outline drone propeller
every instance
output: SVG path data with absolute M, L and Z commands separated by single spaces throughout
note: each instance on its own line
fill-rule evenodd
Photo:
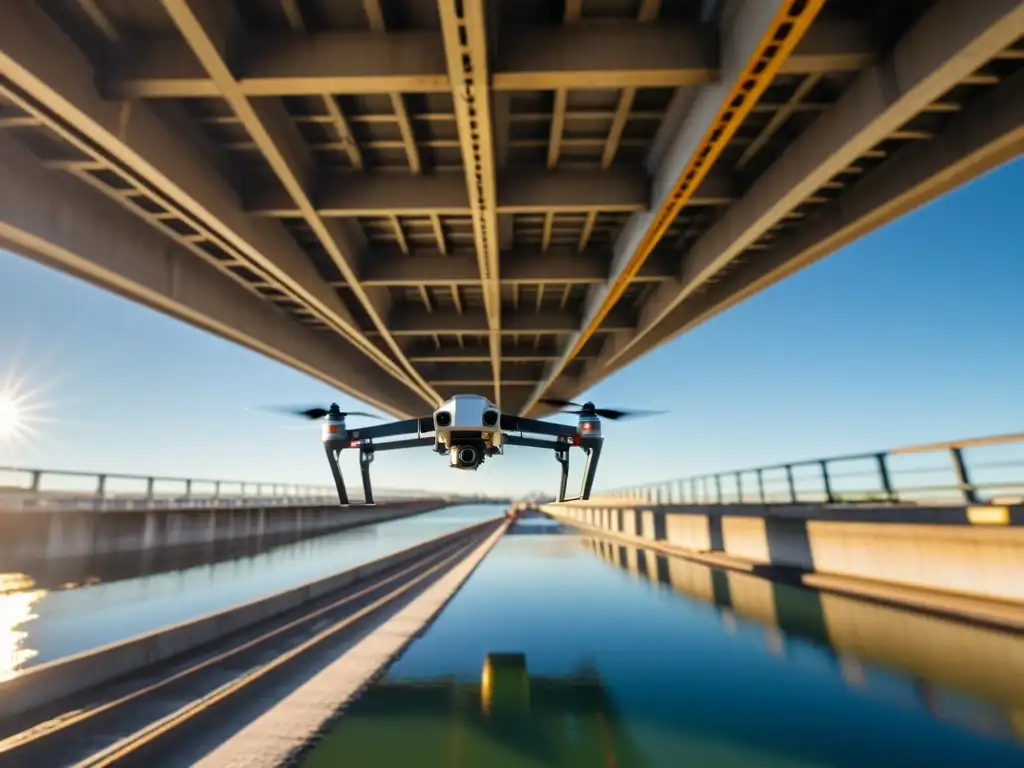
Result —
M 285 406 L 283 407 L 270 407 L 269 410 L 305 418 L 311 420 L 316 420 L 324 418 L 331 413 L 330 409 L 319 407 L 313 407 L 304 409 Z M 338 411 L 334 414 L 342 417 L 357 416 L 379 419 L 380 417 L 373 414 L 362 412 L 350 412 Z
M 590 415 L 613 420 L 640 417 L 665 413 L 665 411 L 630 410 L 596 408 L 590 401 L 583 404 L 557 399 L 541 399 L 540 403 L 554 407 L 559 408 L 560 412 L 577 415 Z M 567 407 L 573 407 L 579 410 L 568 410 Z

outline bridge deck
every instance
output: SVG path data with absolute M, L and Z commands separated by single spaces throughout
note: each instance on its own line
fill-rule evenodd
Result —
M 1016 0 L 994 0 L 975 6 L 952 2 L 746 0 L 735 4 L 647 0 L 487 3 L 482 0 L 381 0 L 333 2 L 151 0 L 45 3 L 5 2 L 0 25 L 0 156 L 9 187 L 0 199 L 0 232 L 6 245 L 292 364 L 396 414 L 417 412 L 458 391 L 492 396 L 507 411 L 530 410 L 540 395 L 577 393 L 649 349 L 916 205 L 1021 152 L 1024 10 Z

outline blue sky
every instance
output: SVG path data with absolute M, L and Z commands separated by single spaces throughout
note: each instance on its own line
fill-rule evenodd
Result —
M 607 438 L 598 487 L 612 488 L 635 482 L 977 435 L 1024 431 L 1024 259 L 1019 201 L 1024 184 L 1024 160 L 1018 160 L 874 233 L 654 352 L 587 393 L 599 404 L 670 409 L 667 417 L 605 425 Z M 32 394 L 38 420 L 34 439 L 0 442 L 0 464 L 290 482 L 329 483 L 329 475 L 315 427 L 306 431 L 275 415 L 245 409 L 263 404 L 331 402 L 356 405 L 319 382 L 229 343 L 12 254 L 0 251 L 0 381 L 12 372 Z M 379 455 L 374 467 L 377 486 L 475 491 L 556 490 L 558 466 L 549 455 L 512 448 L 474 474 L 446 470 L 442 459 L 428 452 Z

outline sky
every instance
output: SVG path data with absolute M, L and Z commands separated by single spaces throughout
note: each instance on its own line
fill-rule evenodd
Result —
M 1020 194 L 1024 186 L 1024 159 L 1019 159 L 871 234 L 671 342 L 604 381 L 584 395 L 602 406 L 668 409 L 663 417 L 605 424 L 606 441 L 596 488 L 603 489 L 808 458 L 863 452 L 916 443 L 1024 431 L 1024 275 Z M 0 441 L 0 465 L 327 485 L 331 478 L 316 429 L 258 409 L 265 405 L 330 403 L 356 408 L 356 401 L 309 377 L 240 347 L 18 256 L 0 250 L 0 381 L 15 379 L 32 410 L 35 435 Z M 512 447 L 474 473 L 449 470 L 444 459 L 426 450 L 379 454 L 373 466 L 376 487 L 512 494 L 557 490 L 559 467 L 548 453 Z M 573 451 L 573 483 L 578 482 L 583 454 Z M 344 465 L 354 483 L 359 479 L 354 455 Z

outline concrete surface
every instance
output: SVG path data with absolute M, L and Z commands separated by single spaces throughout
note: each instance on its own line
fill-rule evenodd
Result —
M 273 507 L 238 509 L 155 510 L 147 512 L 35 511 L 31 512 L 0 512 L 0 562 L 80 557 L 88 555 L 109 555 L 145 551 L 163 547 L 192 546 L 232 540 L 252 539 L 289 534 L 325 533 L 350 527 L 410 516 L 445 506 L 447 502 L 440 498 L 386 503 L 367 508 L 315 507 Z
M 884 583 L 891 598 L 910 599 L 906 590 L 927 590 L 945 594 L 950 605 L 964 607 L 963 599 L 1008 604 L 1016 612 L 1024 607 L 1024 506 L 937 508 L 886 506 L 814 507 L 767 507 L 756 505 L 625 507 L 571 502 L 540 506 L 541 510 L 559 520 L 627 538 L 640 544 L 654 544 L 697 557 L 710 564 L 752 570 L 765 569 L 831 588 L 842 582 L 855 590 L 870 589 L 869 582 Z
M 0 683 L 0 717 L 12 716 L 91 688 L 224 637 L 388 569 L 411 561 L 472 531 L 496 525 L 497 521 L 489 521 L 438 537 L 379 559 L 285 591 L 172 626 L 166 627 L 84 653 L 27 669 Z

